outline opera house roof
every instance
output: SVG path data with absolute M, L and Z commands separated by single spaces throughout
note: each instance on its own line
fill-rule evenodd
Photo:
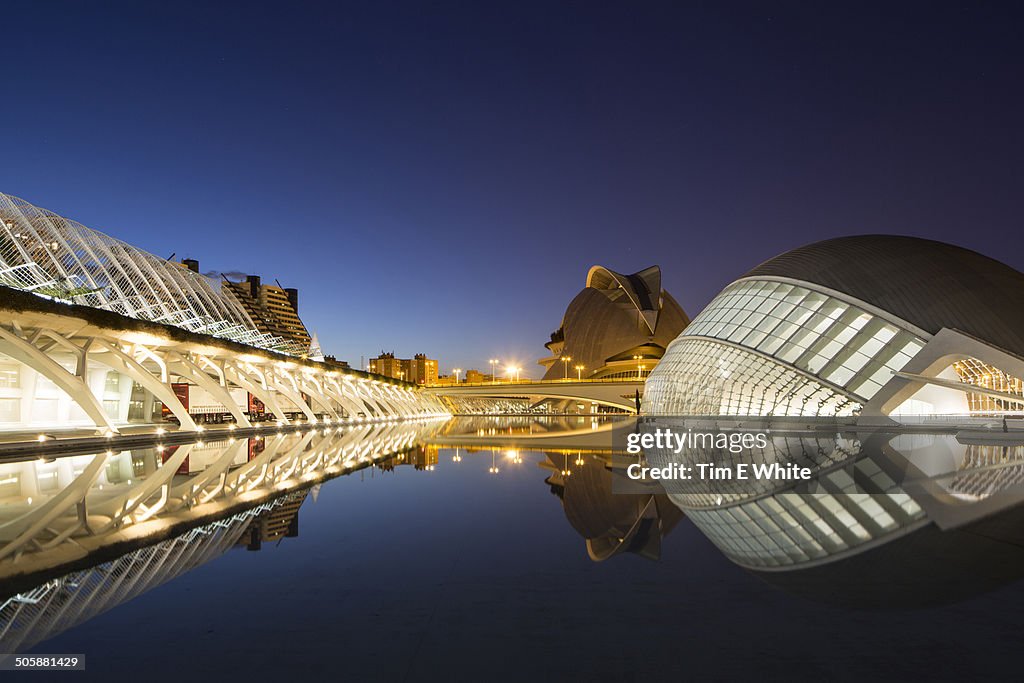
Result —
M 625 275 L 601 266 L 593 266 L 588 272 L 584 289 L 571 301 L 565 312 L 561 326 L 547 345 L 554 355 L 540 362 L 549 366 L 544 379 L 561 378 L 566 370 L 556 361 L 559 355 L 571 356 L 573 365 L 580 364 L 586 367 L 585 377 L 606 376 L 618 372 L 637 371 L 633 355 L 654 359 L 660 358 L 668 344 L 685 328 L 690 319 L 671 295 L 662 288 L 660 267 L 652 266 L 633 274 Z

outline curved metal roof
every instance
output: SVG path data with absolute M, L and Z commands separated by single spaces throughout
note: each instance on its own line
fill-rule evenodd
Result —
M 133 318 L 173 325 L 187 330 L 287 353 L 300 353 L 304 350 L 285 340 L 261 333 L 233 295 L 221 291 L 221 285 L 183 267 L 15 197 L 0 193 L 0 284 L 49 298 L 111 311 Z
M 586 281 L 586 287 L 613 293 L 621 289 L 638 311 L 651 333 L 655 330 L 660 307 L 661 285 L 661 269 L 656 265 L 630 275 L 621 274 L 596 264 L 589 270 Z
M 586 366 L 589 375 L 605 367 L 609 360 L 626 352 L 635 353 L 636 347 L 652 345 L 664 349 L 689 324 L 689 318 L 668 292 L 661 291 L 662 306 L 658 312 L 655 330 L 651 333 L 645 320 L 642 324 L 638 319 L 638 313 L 623 296 L 620 301 L 610 299 L 605 291 L 586 286 L 569 304 L 563 317 L 561 329 L 564 336 L 564 353 L 572 356 L 574 363 Z M 566 370 L 557 362 L 546 369 L 545 379 L 561 378 Z
M 886 235 L 866 235 L 830 239 L 795 249 L 768 260 L 746 273 L 743 278 L 780 277 L 807 282 L 838 291 L 870 304 L 933 334 L 945 327 L 956 329 L 1015 353 L 1024 355 L 1024 274 L 1003 263 L 968 249 L 936 241 L 913 237 Z

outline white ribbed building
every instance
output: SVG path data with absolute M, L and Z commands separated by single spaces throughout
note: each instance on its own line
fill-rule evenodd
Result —
M 799 248 L 765 262 L 725 288 L 671 344 L 646 384 L 644 412 L 653 415 L 738 416 L 890 416 L 907 419 L 924 416 L 990 416 L 1022 412 L 1024 403 L 1024 273 L 970 250 L 928 240 L 893 236 L 860 236 L 834 239 Z

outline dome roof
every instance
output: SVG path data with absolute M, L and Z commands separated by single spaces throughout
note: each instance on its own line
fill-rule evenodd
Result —
M 602 373 L 610 361 L 629 359 L 635 353 L 649 354 L 644 358 L 661 357 L 668 344 L 689 324 L 689 318 L 671 295 L 661 288 L 661 271 L 659 266 L 652 266 L 631 275 L 625 275 L 600 266 L 594 266 L 588 271 L 585 288 L 570 302 L 563 317 L 561 327 L 553 334 L 547 348 L 561 341 L 563 353 L 570 354 L 573 361 L 586 367 L 588 376 Z M 557 362 L 548 366 L 544 379 L 563 378 L 567 369 Z
M 782 277 L 811 283 L 841 292 L 888 312 L 932 334 L 946 327 L 956 329 L 1015 353 L 1024 355 L 1024 274 L 1000 262 L 971 250 L 932 240 L 904 236 L 865 235 L 830 239 L 798 248 L 768 260 L 748 272 L 743 278 Z

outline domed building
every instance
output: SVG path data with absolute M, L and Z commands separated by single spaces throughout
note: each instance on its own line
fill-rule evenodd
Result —
M 725 288 L 669 346 L 665 356 L 646 383 L 644 412 L 653 415 L 744 416 L 890 416 L 902 419 L 935 415 L 988 416 L 1024 411 L 1024 274 L 1000 262 L 970 250 L 930 240 L 899 236 L 869 235 L 832 239 L 801 247 L 764 262 Z
M 599 266 L 589 269 L 584 289 L 570 302 L 559 328 L 545 345 L 551 353 L 537 362 L 547 368 L 543 379 L 584 378 L 633 378 L 647 375 L 662 357 L 668 344 L 686 327 L 689 319 L 675 299 L 661 288 L 661 267 L 652 266 L 632 275 L 624 275 Z

